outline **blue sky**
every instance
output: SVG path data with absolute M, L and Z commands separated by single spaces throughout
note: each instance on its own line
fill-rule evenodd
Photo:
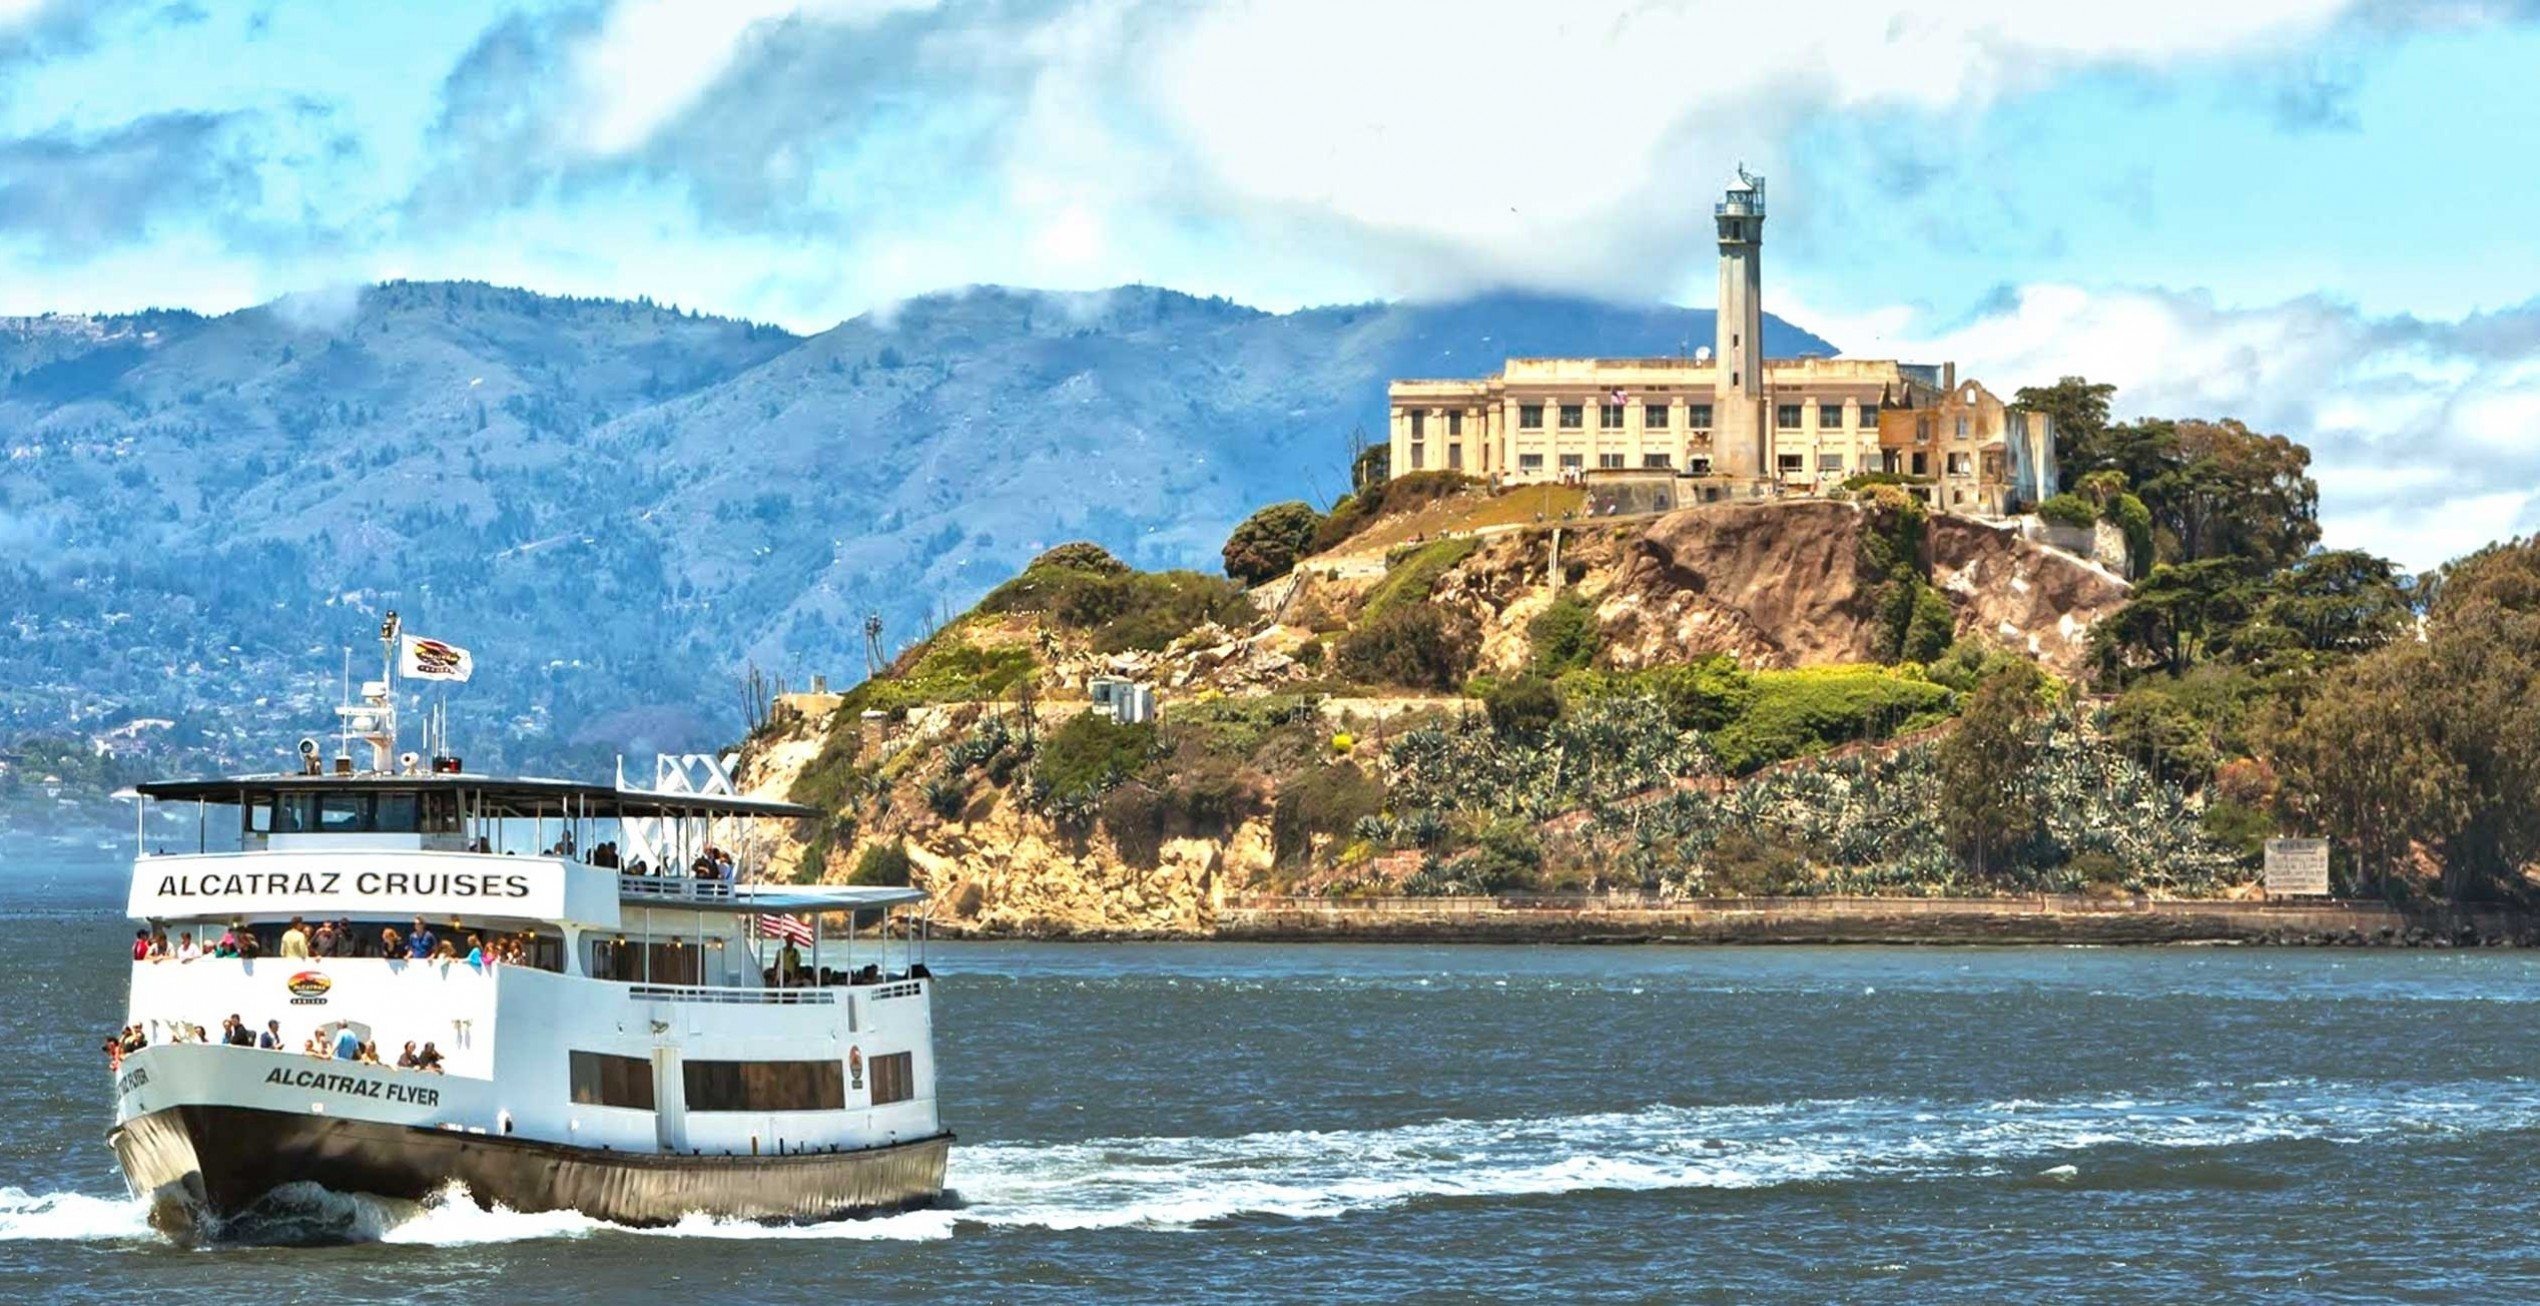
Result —
M 593 0 L 580 4 L 0 0 L 0 313 L 180 305 L 215 311 L 387 277 L 475 277 L 558 292 L 651 297 L 811 330 L 914 294 L 980 281 L 1074 289 L 1141 280 L 1277 308 L 1519 285 L 1707 305 L 1713 296 L 1707 205 L 1740 159 L 1771 177 L 1767 306 L 1860 354 L 1955 358 L 2000 390 L 2074 371 L 2117 382 L 2127 413 L 2237 415 L 2315 446 L 2330 538 L 2425 565 L 2494 537 L 2540 530 L 2540 171 L 2527 156 L 2540 134 L 2540 6 L 2503 0 L 2141 0 L 2121 8 L 2009 3 L 1406 5 L 1330 0 L 1233 5 L 1061 0 Z

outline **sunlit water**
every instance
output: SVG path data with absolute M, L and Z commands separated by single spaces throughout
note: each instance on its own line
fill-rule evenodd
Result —
M 633 1232 L 568 1214 L 485 1213 L 460 1198 L 417 1207 L 314 1191 L 293 1194 L 276 1238 L 322 1232 L 334 1245 L 173 1249 L 149 1234 L 103 1146 L 109 1086 L 95 1043 L 118 1019 L 125 924 L 117 868 L 19 866 L 0 894 L 0 1299 L 156 1300 L 169 1291 L 223 1298 L 661 1299 L 691 1293 L 783 1300 L 1470 1298 L 2001 1300 L 2040 1297 L 2532 1298 L 2540 1295 L 2540 1184 L 2529 1161 L 2540 1127 L 2532 1032 L 2540 1008 L 2540 959 L 2500 952 L 1997 949 L 1686 949 L 939 945 L 939 1046 L 958 1200 L 937 1209 L 801 1229 L 712 1223 Z

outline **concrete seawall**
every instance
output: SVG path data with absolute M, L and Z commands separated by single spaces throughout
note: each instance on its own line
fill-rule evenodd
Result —
M 2234 943 L 2333 946 L 2492 946 L 2540 944 L 2540 916 L 2518 911 L 2408 912 L 2379 903 L 2182 901 L 2033 894 L 1999 898 L 1754 898 L 1661 902 L 1638 899 L 1405 898 L 1356 900 L 1257 898 L 1231 903 L 1218 913 L 1213 938 L 1234 940 L 1289 941 L 1804 943 L 2030 944 Z

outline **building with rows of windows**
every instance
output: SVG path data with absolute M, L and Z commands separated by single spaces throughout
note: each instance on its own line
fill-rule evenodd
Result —
M 1664 504 L 1827 492 L 1859 474 L 1885 472 L 1912 479 L 1935 509 L 2001 516 L 2029 507 L 2054 491 L 2053 436 L 2046 414 L 2006 404 L 1975 380 L 1958 381 L 1954 365 L 1840 358 L 1762 359 L 1759 261 L 1763 182 L 1742 172 L 1717 211 L 1721 230 L 1721 295 L 1717 347 L 1711 357 L 1636 359 L 1509 359 L 1498 375 L 1476 379 L 1394 381 L 1390 386 L 1389 461 L 1392 474 L 1429 470 L 1458 471 L 1498 484 L 1668 481 L 1671 489 L 1645 500 Z

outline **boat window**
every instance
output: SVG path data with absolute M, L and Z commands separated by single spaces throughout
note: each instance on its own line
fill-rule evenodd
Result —
M 432 834 L 462 833 L 462 822 L 458 794 L 446 792 L 429 792 L 421 795 L 421 832 Z
M 578 1104 L 619 1107 L 648 1111 L 656 1110 L 652 1064 L 647 1059 L 574 1050 L 570 1054 L 571 1101 Z
M 330 833 L 357 832 L 366 828 L 369 795 L 335 792 L 318 794 L 319 800 L 317 830 Z
M 689 1061 L 682 1064 L 687 1109 L 694 1111 L 760 1111 L 837 1110 L 845 1106 L 842 1064 L 838 1061 Z
M 391 792 L 375 795 L 371 828 L 383 832 L 411 832 L 419 829 L 417 794 L 404 792 Z
M 872 1088 L 872 1104 L 878 1106 L 909 1100 L 913 1097 L 913 1056 L 908 1051 L 874 1056 L 869 1063 Z

